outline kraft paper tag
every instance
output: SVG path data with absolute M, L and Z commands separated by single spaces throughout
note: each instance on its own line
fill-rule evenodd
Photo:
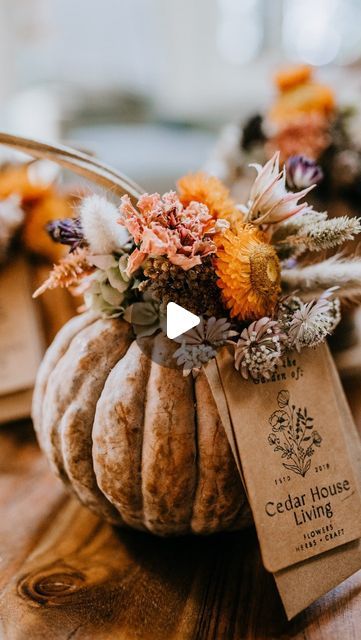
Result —
M 320 597 L 338 585 L 361 568 L 361 538 L 335 549 L 278 572 L 274 575 L 279 592 L 289 620 Z M 361 486 L 361 441 L 354 422 L 332 357 L 326 347 L 324 356 L 326 360 L 328 369 L 332 377 L 334 393 L 343 417 L 342 426 L 352 464 L 357 476 L 359 489 Z M 306 589 L 300 589 L 299 584 L 307 585 Z
M 29 415 L 32 388 L 34 384 L 37 370 L 40 363 L 43 351 L 43 343 L 35 307 L 31 297 L 31 288 L 27 264 L 24 259 L 18 258 L 0 269 L 0 422 Z
M 245 483 L 256 526 L 265 567 L 274 573 L 357 539 L 361 536 L 361 504 L 358 487 L 345 440 L 343 428 L 344 415 L 334 392 L 334 380 L 330 371 L 326 346 L 315 350 L 306 350 L 301 354 L 294 353 L 285 358 L 285 364 L 269 382 L 244 381 L 234 368 L 231 355 L 224 349 L 217 358 L 217 365 L 233 428 L 234 436 Z

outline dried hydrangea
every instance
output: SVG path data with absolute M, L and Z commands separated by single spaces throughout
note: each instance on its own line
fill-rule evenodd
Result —
M 126 303 L 126 295 L 132 283 L 126 272 L 127 266 L 127 258 L 125 255 L 118 258 L 112 255 L 94 256 L 90 258 L 93 264 L 98 268 L 89 278 L 84 296 L 87 308 L 94 310 L 111 317 L 118 317 L 123 314 Z
M 183 374 L 187 377 L 192 371 L 195 376 L 204 364 L 216 356 L 218 348 L 222 346 L 233 337 L 238 336 L 237 332 L 231 330 L 231 324 L 226 318 L 216 319 L 214 316 L 205 321 L 202 317 L 199 324 L 193 329 L 187 332 L 174 341 L 181 343 L 181 347 L 176 350 L 173 357 L 177 360 L 177 364 L 183 367 Z
M 241 372 L 242 376 L 246 379 L 250 376 L 254 379 L 258 379 L 262 377 L 268 379 L 271 374 L 280 363 L 283 349 L 284 334 L 280 325 L 278 322 L 267 317 L 262 318 L 253 322 L 246 328 L 242 332 L 235 348 L 235 368 Z
M 332 333 L 340 320 L 340 303 L 338 299 L 329 299 L 334 292 L 335 288 L 331 288 L 324 292 L 318 300 L 314 300 L 305 303 L 297 297 L 293 296 L 287 299 L 280 305 L 278 317 L 280 322 L 287 337 L 287 344 L 288 348 L 294 348 L 299 351 L 305 347 L 315 347 L 324 341 L 327 336 Z

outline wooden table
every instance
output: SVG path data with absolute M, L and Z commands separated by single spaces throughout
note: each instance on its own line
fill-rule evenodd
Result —
M 102 522 L 66 494 L 60 482 L 53 476 L 37 446 L 30 421 L 0 427 L 0 640 L 107 640 L 238 639 L 288 638 L 320 640 L 361 639 L 361 571 L 321 599 L 291 622 L 287 622 L 272 576 L 263 569 L 254 530 L 205 538 L 188 537 L 181 539 L 165 540 L 137 532 L 117 530 Z M 41 302 L 49 339 L 75 308 L 61 293 L 47 295 Z M 356 421 L 361 428 L 361 403 L 358 380 L 347 383 L 346 389 Z

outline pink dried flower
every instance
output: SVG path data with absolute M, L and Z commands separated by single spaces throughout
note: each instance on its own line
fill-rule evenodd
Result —
M 211 237 L 217 230 L 216 222 L 210 214 L 206 205 L 198 202 L 191 202 L 187 207 L 183 206 L 175 192 L 168 192 L 161 197 L 159 194 L 144 194 L 139 200 L 135 209 L 127 195 L 121 199 L 120 211 L 122 216 L 119 222 L 128 229 L 138 247 L 131 254 L 128 265 L 128 276 L 138 269 L 148 256 L 166 256 L 170 262 L 187 270 L 201 263 L 202 258 L 216 251 L 216 247 Z
M 298 192 L 289 192 L 286 188 L 286 170 L 284 166 L 280 172 L 279 163 L 279 152 L 276 152 L 272 158 L 263 166 L 258 164 L 250 165 L 255 168 L 258 174 L 251 189 L 250 196 L 247 206 L 242 209 L 246 216 L 248 221 L 258 225 L 263 224 L 268 225 L 273 224 L 277 224 L 298 213 L 305 211 L 308 206 L 305 202 L 301 203 L 297 202 L 306 195 L 315 185 L 312 185 Z

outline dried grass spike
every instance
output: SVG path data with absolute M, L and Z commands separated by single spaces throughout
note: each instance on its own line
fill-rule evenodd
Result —
M 297 290 L 301 293 L 305 294 L 307 298 L 319 296 L 324 290 L 334 286 L 338 287 L 337 292 L 337 296 L 343 301 L 359 301 L 361 298 L 361 260 L 358 258 L 348 259 L 340 255 L 336 255 L 323 261 L 313 264 L 305 266 L 299 266 L 289 269 L 284 269 L 281 274 L 282 285 L 285 291 L 293 291 Z
M 88 254 L 87 250 L 78 248 L 75 252 L 70 253 L 57 264 L 53 268 L 48 278 L 33 294 L 33 298 L 36 298 L 49 289 L 54 289 L 58 287 L 67 288 L 78 283 L 79 278 L 92 272 L 95 268 L 88 262 Z

